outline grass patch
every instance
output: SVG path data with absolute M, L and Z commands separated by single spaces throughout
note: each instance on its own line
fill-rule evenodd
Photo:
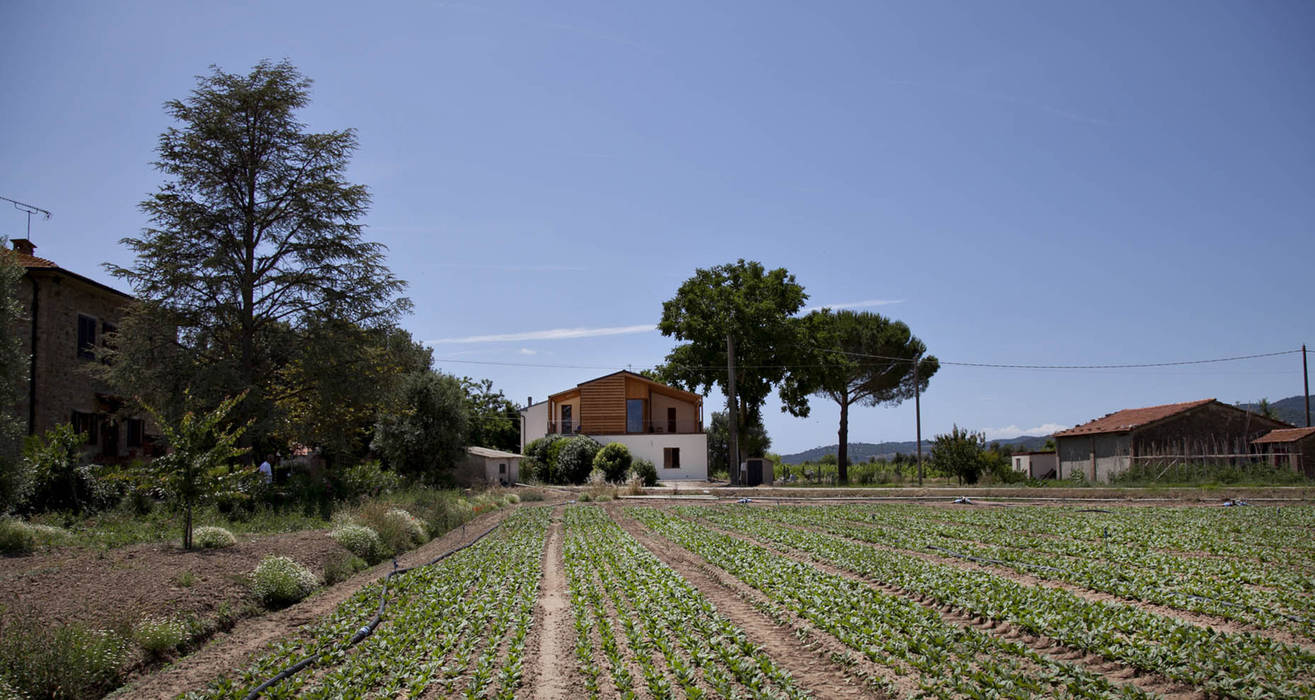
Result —
M 341 552 L 330 556 L 325 565 L 324 576 L 325 586 L 333 585 L 349 578 L 356 573 L 368 567 L 367 562 L 360 557 L 346 552 Z
M 98 697 L 120 680 L 123 667 L 128 655 L 128 644 L 124 638 L 110 632 L 94 630 L 79 624 L 52 626 L 33 613 L 13 616 L 7 624 L 0 624 L 0 675 L 19 693 L 27 697 L 68 698 Z
M 236 544 L 237 540 L 233 533 L 224 528 L 215 526 L 202 526 L 193 529 L 193 545 L 202 549 L 216 549 L 229 547 Z
M 132 640 L 149 654 L 155 656 L 163 656 L 179 648 L 189 637 L 187 625 L 177 619 L 167 618 L 148 617 L 138 622 L 132 629 Z
M 251 590 L 262 603 L 271 608 L 283 607 L 299 601 L 308 596 L 318 586 L 318 580 L 312 572 L 292 559 L 280 556 L 271 556 L 265 558 L 251 574 Z
M 371 528 L 362 525 L 344 524 L 330 532 L 330 536 L 353 555 L 371 564 L 381 562 L 387 555 L 384 550 L 384 546 L 377 532 Z

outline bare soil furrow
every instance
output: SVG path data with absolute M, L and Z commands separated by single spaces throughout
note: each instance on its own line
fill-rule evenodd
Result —
M 524 687 L 532 689 L 534 697 L 552 700 L 577 697 L 584 693 L 584 684 L 573 662 L 574 632 L 571 616 L 569 593 L 564 567 L 562 548 L 562 530 L 559 509 L 555 514 L 543 560 L 540 592 L 535 611 L 535 621 L 526 642 L 526 658 L 531 662 L 526 673 Z

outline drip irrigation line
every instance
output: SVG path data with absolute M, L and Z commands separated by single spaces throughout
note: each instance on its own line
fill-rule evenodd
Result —
M 442 554 L 427 563 L 399 569 L 395 558 L 393 562 L 393 570 L 383 577 L 383 587 L 377 612 L 369 622 L 354 633 L 342 648 L 343 652 L 351 648 L 371 635 L 380 623 L 388 601 L 388 591 L 390 580 L 394 577 L 416 569 L 431 566 L 477 543 L 500 526 L 501 520 L 469 542 Z M 321 658 L 326 652 L 320 651 L 284 669 L 252 690 L 245 696 L 245 700 L 254 700 L 270 687 L 295 675 Z
M 1184 593 L 1175 590 L 1159 587 L 1160 591 L 1180 595 L 1189 599 L 1211 602 L 1230 607 L 1245 609 L 1256 612 L 1271 612 L 1292 621 L 1304 624 L 1315 624 L 1315 620 L 1297 617 L 1278 610 L 1268 611 L 1264 609 L 1245 604 L 1232 602 L 1210 597 Z M 1002 560 L 973 556 L 956 552 L 945 548 L 933 545 L 927 545 L 928 549 L 940 551 L 950 556 L 975 562 L 995 564 L 1011 568 L 1021 566 L 1067 574 L 1072 572 L 1060 568 L 1025 562 L 1010 562 Z

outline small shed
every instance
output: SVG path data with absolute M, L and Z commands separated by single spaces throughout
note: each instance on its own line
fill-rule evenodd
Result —
M 1265 455 L 1268 461 L 1275 466 L 1288 466 L 1298 473 L 1302 473 L 1308 478 L 1315 478 L 1315 427 L 1276 429 L 1253 441 L 1252 445 Z
M 519 481 L 519 462 L 523 455 L 484 447 L 466 447 L 466 460 L 458 472 L 458 480 L 468 485 L 480 483 L 490 484 L 513 485 Z
M 1046 451 L 1035 451 L 1015 452 L 1012 456 L 1013 467 L 1015 471 L 1026 474 L 1029 478 L 1038 479 L 1056 479 L 1059 464 L 1057 452 L 1053 450 Z

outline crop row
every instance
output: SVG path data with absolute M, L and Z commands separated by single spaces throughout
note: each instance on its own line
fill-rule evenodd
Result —
M 1247 585 L 1237 562 L 1169 555 L 1120 543 L 1108 544 L 1043 538 L 1004 530 L 970 529 L 919 516 L 928 513 L 856 507 L 773 508 L 770 518 L 803 526 L 817 526 L 839 535 L 913 551 L 925 551 L 934 546 L 961 555 L 989 559 L 999 565 L 1042 578 L 1061 581 L 1126 598 L 1250 623 L 1264 628 L 1283 627 L 1304 635 L 1315 635 L 1315 597 L 1285 588 L 1260 588 Z
M 698 591 L 629 536 L 598 507 L 574 506 L 566 508 L 564 556 L 569 581 L 576 633 L 575 657 L 591 697 L 599 697 L 601 668 L 595 660 L 596 649 L 602 649 L 617 696 L 631 697 L 640 682 L 653 698 L 672 698 L 678 690 L 686 698 L 739 696 L 797 698 L 807 697 L 784 669 L 751 642 Z M 640 669 L 642 680 L 632 677 L 631 667 Z M 626 644 L 624 650 L 618 639 L 618 626 Z
M 444 695 L 463 694 L 469 696 L 512 698 L 520 684 L 524 646 L 537 596 L 548 517 L 546 509 L 525 508 L 507 517 L 494 532 L 474 545 L 431 566 L 420 567 L 391 579 L 384 621 L 369 638 L 349 650 L 346 641 L 375 614 L 381 596 L 381 584 L 367 585 L 304 635 L 273 644 L 264 655 L 236 675 L 216 680 L 206 690 L 189 694 L 191 698 L 239 698 L 284 668 L 314 654 L 323 654 L 310 668 L 268 689 L 264 697 L 338 698 L 363 696 L 416 697 L 432 686 Z
M 890 670 L 888 691 L 897 692 L 902 686 L 915 694 L 939 697 L 1057 697 L 1139 697 L 1142 691 L 1131 685 L 1119 686 L 1076 665 L 1045 656 L 1020 643 L 944 620 L 938 613 L 906 599 L 777 554 L 736 537 L 727 536 L 666 512 L 648 508 L 636 508 L 625 511 L 654 531 L 691 550 L 875 662 Z M 900 676 L 911 678 L 911 684 L 897 681 Z
M 685 517 L 704 518 L 716 525 L 806 553 L 821 561 L 951 606 L 970 615 L 1013 623 L 1026 631 L 1148 671 L 1219 694 L 1242 697 L 1306 697 L 1315 695 L 1310 669 L 1315 668 L 1315 654 L 1264 637 L 1223 632 L 1158 615 L 1127 604 L 1086 600 L 1062 589 L 1045 586 L 1029 586 L 989 572 L 927 562 L 910 554 L 874 547 L 842 537 L 793 528 L 773 520 L 768 509 L 688 508 L 679 510 Z

